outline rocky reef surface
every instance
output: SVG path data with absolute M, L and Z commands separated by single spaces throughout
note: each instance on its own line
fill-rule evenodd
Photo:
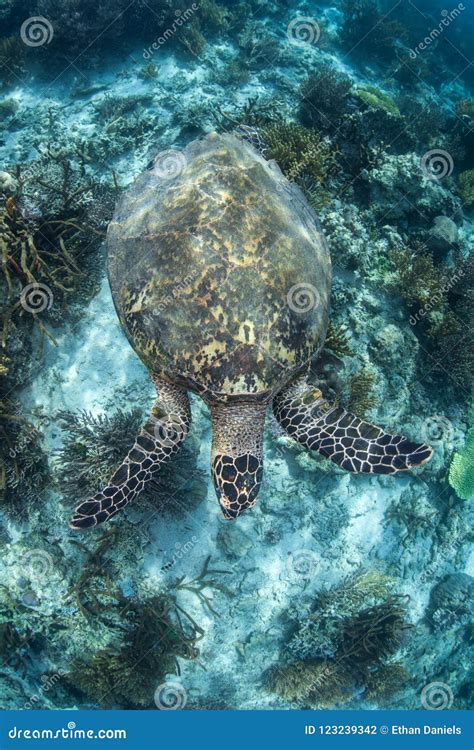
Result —
M 376 0 L 344 0 L 332 3 L 202 2 L 184 8 L 170 0 L 106 3 L 0 2 L 0 248 L 3 268 L 0 277 L 0 705 L 5 708 L 292 708 L 325 707 L 422 709 L 472 706 L 472 620 L 473 374 L 474 104 L 467 29 L 473 18 L 469 9 L 447 16 L 441 5 L 413 13 L 411 4 L 402 2 L 396 14 Z M 97 489 L 127 451 L 153 400 L 153 385 L 120 329 L 105 275 L 103 236 L 119 193 L 154 159 L 173 172 L 185 143 L 212 130 L 235 131 L 251 140 L 302 188 L 319 215 L 331 249 L 334 272 L 330 331 L 312 376 L 325 392 L 368 420 L 433 445 L 434 458 L 422 469 L 396 477 L 353 476 L 294 444 L 270 419 L 265 436 L 265 480 L 255 508 L 230 525 L 221 518 L 209 474 L 210 424 L 206 407 L 193 397 L 193 429 L 181 453 L 136 502 L 106 527 L 81 536 L 67 527 L 76 500 Z M 449 44 L 441 45 L 431 31 L 439 26 Z

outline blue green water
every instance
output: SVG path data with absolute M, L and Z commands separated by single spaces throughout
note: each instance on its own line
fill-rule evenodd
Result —
M 248 709 L 347 708 L 466 709 L 472 705 L 472 631 L 473 364 L 474 112 L 471 4 L 369 0 L 321 3 L 177 1 L 0 0 L 0 624 L 0 705 L 4 708 Z M 331 331 L 311 375 L 325 395 L 385 429 L 431 444 L 434 457 L 422 468 L 391 477 L 349 474 L 286 437 L 277 423 L 268 419 L 264 442 L 265 475 L 256 506 L 229 525 L 221 517 L 209 470 L 211 434 L 208 410 L 198 397 L 192 399 L 193 425 L 182 452 L 133 503 L 106 525 L 80 535 L 67 527 L 74 505 L 99 490 L 130 448 L 153 402 L 154 389 L 146 370 L 129 345 L 118 321 L 105 272 L 104 236 L 119 195 L 151 163 L 179 171 L 185 146 L 213 131 L 234 133 L 251 141 L 300 188 L 319 217 L 333 261 Z

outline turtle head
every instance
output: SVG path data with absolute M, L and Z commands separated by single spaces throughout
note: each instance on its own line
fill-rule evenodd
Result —
M 211 405 L 211 412 L 213 431 L 212 454 L 212 472 L 216 493 L 225 519 L 236 519 L 244 509 L 254 507 L 261 483 L 263 474 L 262 437 L 263 423 L 266 406 L 255 402 L 238 402 L 225 404 Z
M 238 517 L 242 511 L 255 505 L 262 479 L 263 471 L 263 465 L 262 458 L 251 453 L 242 453 L 238 455 L 223 454 L 219 453 L 213 459 L 212 469 L 214 484 L 221 509 L 225 518 L 230 520 Z

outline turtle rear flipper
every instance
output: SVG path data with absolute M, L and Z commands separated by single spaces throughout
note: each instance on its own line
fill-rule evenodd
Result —
M 316 451 L 348 471 L 361 473 L 390 474 L 420 466 L 430 459 L 433 450 L 426 444 L 413 442 L 402 436 L 389 434 L 382 429 L 362 420 L 344 409 L 331 404 L 323 398 L 320 390 L 302 380 L 280 391 L 274 400 L 273 407 L 275 416 L 281 425 L 290 436 L 308 448 Z
M 155 380 L 155 384 L 158 390 L 158 399 L 155 403 L 149 419 L 137 437 L 132 448 L 105 488 L 97 493 L 91 498 L 79 504 L 70 523 L 71 527 L 75 529 L 91 528 L 109 519 L 136 497 L 164 462 L 173 456 L 178 450 L 188 433 L 191 419 L 189 400 L 186 392 L 182 389 L 164 382 Z

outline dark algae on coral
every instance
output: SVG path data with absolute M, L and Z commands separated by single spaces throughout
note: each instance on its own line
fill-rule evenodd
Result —
M 183 5 L 176 1 L 6 0 L 0 3 L 0 694 L 1 708 L 76 709 L 393 709 L 472 708 L 472 610 L 473 388 L 474 92 L 471 4 L 435 1 L 331 0 L 325 3 L 210 0 Z M 121 508 L 109 525 L 95 527 Z

